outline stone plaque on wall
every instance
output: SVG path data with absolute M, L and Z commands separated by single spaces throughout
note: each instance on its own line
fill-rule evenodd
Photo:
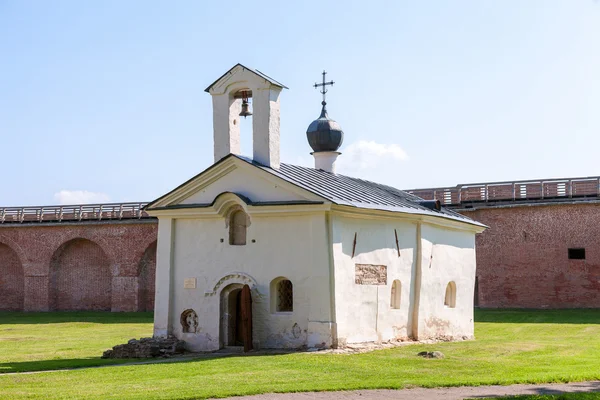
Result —
M 355 264 L 355 283 L 361 285 L 387 285 L 387 267 L 384 265 L 360 264 Z
M 185 278 L 184 281 L 184 289 L 195 289 L 196 287 L 196 278 Z

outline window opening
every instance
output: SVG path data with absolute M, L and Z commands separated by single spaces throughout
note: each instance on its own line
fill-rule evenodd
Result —
M 568 251 L 568 259 L 586 259 L 585 250 L 585 248 L 569 248 Z
M 446 288 L 445 296 L 444 305 L 449 308 L 455 308 L 456 302 L 456 286 L 454 282 L 449 282 Z
M 293 286 L 290 280 L 285 279 L 280 281 L 277 285 L 277 304 L 276 311 L 281 312 L 289 312 L 293 311 Z
M 229 227 L 230 233 L 230 245 L 246 245 L 247 218 L 246 213 L 241 210 L 237 210 L 232 213 L 230 217 L 230 223 Z

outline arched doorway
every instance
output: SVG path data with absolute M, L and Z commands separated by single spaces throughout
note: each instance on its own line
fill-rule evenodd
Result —
M 24 299 L 24 272 L 21 263 L 17 254 L 12 248 L 7 245 L 0 243 L 0 311 L 23 311 Z
M 236 346 L 243 346 L 245 351 L 252 350 L 252 302 L 250 289 L 248 285 L 235 283 L 227 286 L 221 291 L 220 320 L 220 339 L 221 347 Z

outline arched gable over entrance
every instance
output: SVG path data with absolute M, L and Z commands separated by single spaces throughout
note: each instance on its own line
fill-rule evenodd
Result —
M 66 242 L 56 250 L 50 262 L 49 291 L 50 310 L 88 310 L 111 311 L 111 301 L 112 277 L 109 260 L 102 248 L 96 243 L 86 239 L 78 238 Z
M 0 243 L 0 311 L 22 311 L 24 306 L 24 273 L 22 265 L 16 252 L 6 244 Z

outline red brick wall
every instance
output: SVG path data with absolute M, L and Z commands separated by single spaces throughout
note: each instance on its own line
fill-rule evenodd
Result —
M 568 204 L 480 209 L 475 211 L 464 211 L 463 214 L 491 227 L 478 236 L 476 242 L 479 307 L 557 308 L 600 307 L 600 204 L 579 204 Z M 568 248 L 585 248 L 586 260 L 568 260 Z
M 53 255 L 50 266 L 49 283 L 49 310 L 86 310 L 111 311 L 111 299 L 112 279 L 108 258 L 100 246 L 93 242 L 85 239 L 74 239 L 61 246 Z
M 139 311 L 154 311 L 154 305 L 155 281 L 156 259 L 156 241 L 146 249 L 140 262 L 139 271 L 139 289 L 138 294 L 139 298 L 138 303 L 139 307 Z
M 15 309 L 29 311 L 70 310 L 76 309 L 126 311 L 151 310 L 154 296 L 154 279 L 157 224 L 155 220 L 118 221 L 44 224 L 0 225 L 0 309 Z
M 0 311 L 15 311 L 22 310 L 24 302 L 24 279 L 22 266 L 16 253 L 8 246 L 0 243 Z
M 115 311 L 153 311 L 157 225 L 155 220 L 135 221 L 65 224 L 0 225 L 0 310 L 47 311 L 51 309 L 103 309 Z M 568 308 L 573 307 L 600 307 L 600 204 L 579 203 L 538 206 L 521 206 L 463 211 L 464 214 L 491 227 L 477 237 L 477 269 L 479 306 L 484 307 Z M 570 248 L 586 248 L 586 260 L 569 260 L 566 251 Z

